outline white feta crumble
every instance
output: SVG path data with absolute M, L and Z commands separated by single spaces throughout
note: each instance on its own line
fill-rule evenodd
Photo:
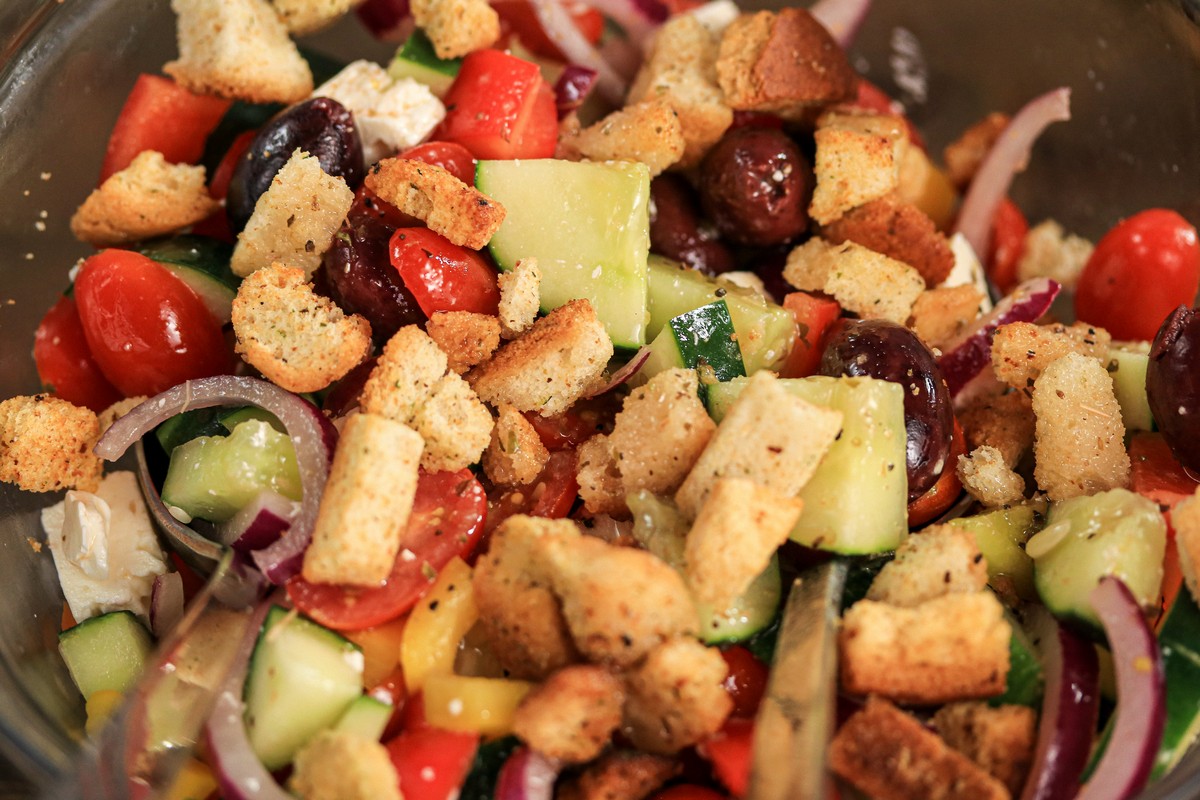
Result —
M 954 264 L 946 279 L 939 286 L 946 288 L 964 285 L 970 285 L 977 289 L 984 297 L 980 305 L 980 313 L 986 313 L 992 310 L 993 305 L 990 298 L 985 271 L 969 243 L 961 233 L 956 233 L 950 238 L 949 245 L 954 257 Z
M 729 25 L 740 15 L 741 11 L 737 4 L 731 0 L 714 0 L 711 2 L 707 2 L 688 12 L 699 22 L 715 36 L 719 37 Z

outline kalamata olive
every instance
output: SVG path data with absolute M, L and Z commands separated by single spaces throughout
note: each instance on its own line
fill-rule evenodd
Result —
M 351 113 L 339 103 L 329 98 L 317 97 L 300 103 L 284 110 L 267 122 L 252 141 L 233 173 L 227 194 L 227 214 L 232 232 L 237 233 L 244 228 L 259 198 L 269 187 L 275 176 L 297 148 L 318 158 L 322 169 L 330 175 L 342 177 L 353 190 L 364 176 L 363 152 L 360 136 Z
M 651 181 L 650 224 L 650 251 L 669 257 L 708 275 L 715 275 L 734 269 L 735 263 L 729 250 L 719 239 L 715 228 L 701 225 L 697 200 L 691 187 L 683 178 L 672 174 L 663 174 Z
M 909 502 L 919 498 L 935 484 L 944 468 L 954 468 L 948 461 L 953 434 L 953 413 L 950 394 L 932 353 L 911 330 L 897 324 L 882 320 L 842 320 L 834 323 L 829 332 L 820 366 L 820 373 L 829 376 L 865 376 L 900 383 L 904 388 L 904 407 L 907 442 L 906 453 Z
M 702 206 L 707 216 L 713 220 L 721 234 L 733 242 L 748 245 L 772 245 L 792 240 L 807 230 L 809 223 L 807 210 L 814 181 L 811 164 L 792 140 L 779 129 L 751 125 L 731 130 L 708 152 L 700 168 L 700 193 Z
M 1156 335 L 1150 352 L 1146 380 L 1146 388 L 1150 408 L 1157 426 L 1174 455 L 1182 465 L 1194 473 L 1200 473 L 1200 310 L 1180 306 L 1168 316 Z

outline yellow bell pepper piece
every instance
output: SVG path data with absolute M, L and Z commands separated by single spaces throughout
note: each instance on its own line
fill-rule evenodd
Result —
M 400 662 L 401 643 L 407 617 L 402 617 L 378 626 L 361 630 L 344 632 L 343 635 L 361 648 L 364 659 L 363 684 L 365 689 L 369 690 L 377 686 L 395 671 Z
M 100 690 L 95 692 L 86 699 L 85 706 L 86 716 L 85 731 L 90 736 L 97 734 L 112 715 L 120 706 L 125 696 L 120 692 L 113 690 Z
M 218 783 L 210 767 L 194 758 L 190 758 L 180 770 L 170 788 L 163 796 L 164 800 L 206 800 L 218 787 Z
M 414 608 L 403 631 L 400 653 L 401 664 L 409 693 L 419 692 L 431 675 L 452 675 L 459 644 L 479 617 L 472 589 L 472 569 L 461 559 L 456 557 L 443 567 L 435 583 Z
M 532 687 L 533 683 L 509 679 L 470 677 L 447 674 L 428 675 L 424 687 L 425 711 L 428 722 L 434 726 L 457 731 L 476 732 L 488 737 L 500 737 L 512 732 L 513 720 L 517 706 Z

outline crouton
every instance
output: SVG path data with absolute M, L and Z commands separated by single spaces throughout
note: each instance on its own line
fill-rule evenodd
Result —
M 675 166 L 681 169 L 695 167 L 732 124 L 733 112 L 724 101 L 724 95 L 717 82 L 716 63 L 719 41 L 691 13 L 671 16 L 657 31 L 628 94 L 629 104 L 658 99 L 668 102 L 678 115 L 685 144 L 683 156 Z
M 1053 220 L 1046 220 L 1030 229 L 1025 237 L 1023 251 L 1017 265 L 1017 280 L 1023 281 L 1038 277 L 1047 277 L 1055 280 L 1067 289 L 1074 289 L 1077 285 L 1081 274 L 1094 249 L 1093 244 L 1087 239 L 1065 232 L 1061 225 Z
M 803 504 L 800 499 L 782 496 L 749 480 L 738 478 L 720 478 L 715 483 L 686 538 L 685 560 L 687 581 L 697 601 L 717 610 L 728 608 L 733 600 L 744 593 L 757 576 L 765 570 L 775 552 L 788 538 L 800 515 Z
M 14 484 L 24 491 L 45 492 L 71 488 L 94 492 L 99 486 L 103 461 L 91 451 L 99 437 L 99 422 L 94 412 L 46 394 L 30 396 L 16 396 L 0 402 L 0 481 Z
M 982 395 L 970 402 L 958 412 L 958 419 L 963 429 L 968 451 L 987 445 L 997 448 L 1001 453 L 1006 465 L 1013 468 L 1033 445 L 1035 423 L 1030 399 L 1023 392 L 1009 392 L 1004 394 Z
M 115 421 L 124 416 L 137 406 L 148 399 L 145 395 L 134 396 L 117 401 L 106 408 L 98 414 L 99 434 L 101 437 Z
M 493 533 L 487 553 L 479 558 L 473 574 L 473 588 L 479 611 L 479 625 L 490 647 L 504 668 L 515 678 L 543 679 L 557 670 L 581 660 L 556 599 L 551 590 L 548 573 L 541 555 L 546 541 L 580 537 L 579 528 L 569 520 L 549 520 L 518 515 L 505 520 Z
M 410 6 L 416 25 L 424 30 L 432 43 L 437 57 L 441 59 L 459 58 L 471 52 L 489 47 L 497 41 L 501 32 L 499 14 L 484 0 L 413 0 Z
M 543 416 L 552 416 L 566 410 L 591 389 L 602 374 L 613 353 L 612 342 L 588 300 L 570 301 L 536 321 L 527 333 L 502 347 L 491 359 L 473 370 L 467 377 L 481 398 L 494 406 L 507 403 L 522 411 L 537 411 Z
M 397 774 L 387 749 L 379 742 L 348 731 L 328 729 L 320 732 L 295 755 L 293 772 L 289 780 L 289 788 L 303 800 L 402 800 Z
M 498 313 L 501 337 L 507 340 L 515 339 L 530 328 L 536 319 L 540 306 L 540 287 L 542 275 L 535 258 L 519 259 L 512 271 L 501 273 L 498 278 L 500 298 Z
M 233 274 L 243 277 L 277 262 L 300 268 L 309 276 L 321 265 L 323 257 L 353 204 L 354 195 L 343 178 L 329 175 L 323 171 L 317 158 L 297 149 L 272 180 L 271 186 L 259 198 L 245 228 L 239 235 L 230 264 Z
M 419 409 L 412 423 L 414 428 L 425 440 L 425 450 L 421 458 L 421 467 L 430 472 L 461 470 L 478 462 L 491 439 L 493 420 L 490 413 L 464 379 L 456 373 L 448 373 L 433 386 L 429 396 Z
M 1007 787 L 1013 796 L 1020 795 L 1033 760 L 1036 741 L 1037 714 L 1033 708 L 1007 704 L 995 708 L 980 702 L 965 702 L 947 705 L 937 711 L 933 718 L 934 727 L 947 745 L 961 753 Z
M 288 36 L 286 27 L 266 0 L 172 0 L 172 8 L 177 16 L 177 35 L 180 58 L 165 65 L 162 70 L 185 88 L 197 94 L 208 94 L 255 103 L 295 103 L 307 97 L 313 90 L 313 78 L 307 63 Z
M 424 221 L 430 229 L 457 245 L 474 250 L 483 248 L 503 222 L 505 211 L 503 206 L 462 181 L 440 166 L 402 158 L 389 158 L 374 164 L 364 179 L 364 185 L 381 199 L 402 211 Z
M 402 328 L 387 342 L 361 392 L 359 402 L 363 411 L 379 414 L 399 422 L 410 423 L 448 368 L 448 357 L 425 332 L 414 324 Z
M 559 670 L 525 696 L 517 708 L 513 722 L 513 733 L 532 749 L 550 758 L 570 763 L 585 763 L 599 755 L 621 722 L 624 692 L 621 680 L 604 668 L 591 665 L 572 665 Z
M 1035 480 L 1052 502 L 1127 486 L 1130 473 L 1130 460 L 1124 445 L 1125 430 L 1119 405 L 1116 399 L 1111 378 L 1100 361 L 1077 353 L 1069 353 L 1047 366 L 1033 386 L 1032 406 L 1035 417 Z
M 747 478 L 785 497 L 795 497 L 811 477 L 821 459 L 841 430 L 842 416 L 840 412 L 816 406 L 788 393 L 779 386 L 773 373 L 761 371 L 751 377 L 675 496 L 679 508 L 690 519 L 696 518 L 719 478 Z
M 863 318 L 881 318 L 904 325 L 911 315 L 914 303 L 925 289 L 925 282 L 913 267 L 852 242 L 833 245 L 819 238 L 813 238 L 789 252 L 783 273 L 784 279 L 793 287 L 806 291 L 819 291 L 833 296 L 845 308 Z
M 500 324 L 497 318 L 489 315 L 463 311 L 437 311 L 429 319 L 426 326 L 426 333 L 447 356 L 449 369 L 455 373 L 462 374 L 491 357 L 499 346 L 500 338 Z
M 977 317 L 984 294 L 973 286 L 964 284 L 959 286 L 934 288 L 921 293 L 913 304 L 910 322 L 910 327 L 926 345 L 932 348 L 942 348 L 957 338 Z
M 647 384 L 634 390 L 624 401 L 621 412 L 617 414 L 609 441 L 620 474 L 622 487 L 626 493 L 644 489 L 660 495 L 671 495 L 677 490 L 708 443 L 716 427 L 698 396 L 699 379 L 695 370 L 671 369 L 655 375 Z
M 562 612 L 576 646 L 591 661 L 622 668 L 635 664 L 660 643 L 678 636 L 696 633 L 698 614 L 682 576 L 663 561 L 644 550 L 608 544 L 591 536 L 571 538 L 557 537 L 544 541 L 541 548 L 554 593 L 561 600 Z
M 734 703 L 723 687 L 728 668 L 718 649 L 706 647 L 692 638 L 676 638 L 651 649 L 644 662 L 626 674 L 625 733 L 634 745 L 647 752 L 668 755 L 694 744 L 721 728 Z
M 1200 541 L 1200 487 L 1193 496 L 1177 504 L 1170 512 L 1170 521 L 1175 534 L 1175 539 L 1181 570 L 1193 598 L 1200 602 Z
M 685 149 L 685 141 L 679 116 L 668 102 L 658 99 L 640 102 L 615 111 L 596 123 L 580 131 L 575 138 L 574 146 L 582 156 L 595 161 L 624 160 L 638 161 L 646 165 L 652 178 L 682 159 Z
M 828 225 L 852 209 L 885 196 L 897 189 L 899 182 L 901 135 L 895 127 L 885 124 L 870 126 L 858 115 L 828 114 L 822 117 L 814 134 L 816 149 L 814 163 L 815 185 L 809 209 L 810 217 L 821 225 Z
M 854 604 L 844 615 L 839 640 L 839 671 L 845 691 L 861 694 L 877 694 L 905 704 L 934 705 L 950 701 L 990 697 L 1003 692 L 1008 671 L 1011 629 L 1003 617 L 1003 605 L 988 591 L 965 594 L 952 594 L 931 599 L 913 608 L 902 608 L 866 599 Z
M 364 0 L 270 0 L 275 12 L 283 22 L 290 34 L 299 36 L 316 32 L 334 23 L 355 6 L 361 4 Z
M 512 406 L 503 405 L 499 408 L 498 418 L 491 434 L 491 439 L 482 462 L 485 473 L 493 483 L 512 486 L 529 484 L 539 475 L 549 459 L 549 453 L 531 423 Z
M 969 494 L 986 507 L 993 508 L 1016 504 L 1024 500 L 1025 490 L 1024 479 L 1006 464 L 1003 453 L 996 448 L 985 445 L 972 450 L 968 455 L 959 455 L 956 466 L 956 473 L 963 486 Z
M 1107 358 L 1111 337 L 1104 329 L 1084 323 L 1076 323 L 1069 326 L 1058 323 L 1039 326 L 1024 321 L 1000 326 L 994 334 L 991 352 L 993 369 L 997 378 L 1012 387 L 1030 393 L 1036 379 L 1047 365 L 1071 351 L 1103 361 Z
M 1010 795 L 1005 786 L 948 745 L 916 719 L 885 700 L 873 697 L 868 699 L 864 708 L 851 716 L 840 728 L 830 744 L 828 755 L 830 768 L 835 774 L 875 800 L 1009 800 Z
M 895 558 L 886 564 L 872 582 L 866 597 L 871 600 L 899 607 L 914 608 L 929 600 L 951 594 L 966 594 L 983 591 L 988 581 L 987 566 L 971 532 L 950 526 L 935 525 L 905 539 L 896 550 Z
M 555 795 L 558 800 L 644 800 L 669 780 L 681 772 L 682 766 L 676 759 L 628 750 L 608 752 L 585 767 L 577 776 L 566 778 L 557 785 Z
M 360 315 L 347 316 L 329 299 L 316 294 L 301 269 L 274 264 L 253 274 L 241 283 L 232 306 L 232 322 L 237 341 L 236 350 L 246 361 L 279 386 L 293 392 L 319 391 L 345 375 L 368 355 L 371 344 L 370 324 Z
M 951 272 L 955 261 L 946 237 L 937 230 L 932 220 L 914 206 L 897 202 L 885 197 L 851 209 L 822 229 L 822 237 L 831 242 L 851 241 L 913 267 L 924 279 L 926 287 L 932 288 L 941 284 Z
M 967 186 L 973 178 L 981 162 L 1010 121 L 1009 117 L 1003 113 L 993 112 L 970 127 L 956 140 L 944 148 L 943 160 L 946 165 L 948 175 L 953 183 L 960 188 Z
M 305 579 L 315 583 L 334 583 L 368 587 L 380 585 L 390 573 L 402 543 L 402 537 L 413 506 L 423 445 L 421 437 L 407 426 L 374 414 L 360 413 L 348 417 L 341 432 L 310 544 L 304 555 L 303 574 Z
M 825 28 L 806 9 L 786 8 L 776 13 L 765 11 L 740 16 L 725 29 L 721 39 L 716 67 L 719 84 L 729 105 L 736 110 L 772 111 L 791 119 L 802 116 L 804 110 L 852 99 L 856 92 L 858 79 L 845 54 Z
M 901 204 L 911 204 L 927 215 L 937 229 L 944 232 L 951 230 L 956 217 L 959 198 L 950 180 L 943 171 L 934 165 L 924 150 L 908 141 L 901 149 L 899 161 L 898 186 L 895 196 Z
M 579 495 L 584 502 L 584 509 L 591 514 L 607 514 L 619 517 L 627 516 L 626 494 L 610 437 L 602 434 L 596 434 L 577 449 L 577 479 L 579 486 Z
M 76 238 L 97 247 L 118 245 L 169 233 L 203 220 L 219 208 L 219 203 L 209 195 L 205 182 L 204 167 L 167 163 L 161 153 L 151 150 L 140 152 L 128 167 L 112 175 L 98 188 L 92 192 L 71 218 L 70 227 Z

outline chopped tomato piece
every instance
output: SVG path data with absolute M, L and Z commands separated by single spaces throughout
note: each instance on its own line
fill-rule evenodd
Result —
M 877 86 L 864 78 L 859 78 L 857 95 L 851 106 L 884 114 L 900 116 L 904 120 L 910 141 L 922 150 L 926 149 L 923 137 L 906 115 L 903 105 L 893 99 Z
M 753 720 L 730 717 L 725 723 L 721 730 L 704 741 L 699 747 L 700 752 L 711 762 L 716 777 L 732 794 L 738 797 L 744 796 L 749 785 L 754 727 Z
M 515 34 L 523 45 L 536 55 L 560 61 L 568 60 L 546 34 L 529 0 L 492 0 L 491 5 L 500 17 L 502 29 Z M 604 28 L 603 16 L 597 11 L 584 3 L 568 0 L 564 4 L 581 34 L 592 44 L 599 42 Z
M 735 645 L 721 651 L 728 668 L 728 673 L 723 685 L 735 703 L 731 716 L 753 718 L 765 693 L 768 674 L 768 668 L 746 648 L 740 645 Z
M 992 225 L 992 235 L 986 261 L 986 271 L 990 280 L 1002 293 L 1007 294 L 1017 285 L 1017 266 L 1024 253 L 1028 224 L 1020 209 L 1009 199 L 1005 198 L 998 207 Z
M 523 514 L 552 519 L 564 518 L 569 514 L 579 490 L 577 479 L 577 458 L 574 450 L 564 450 L 551 453 L 549 460 L 538 477 L 527 486 L 503 489 L 489 504 L 487 531 L 489 535 L 504 520 L 516 514 Z
M 962 492 L 962 486 L 955 467 L 959 456 L 966 453 L 965 436 L 959 423 L 955 418 L 953 437 L 948 461 L 936 483 L 925 494 L 909 503 L 908 508 L 908 526 L 913 527 L 921 525 L 941 515 L 958 499 Z
M 390 241 L 390 257 L 392 265 L 397 269 L 406 288 L 411 292 L 422 312 L 428 316 L 439 311 L 466 311 L 494 315 L 498 312 L 499 291 L 496 271 L 478 253 L 456 245 L 440 235 L 426 228 L 399 228 L 393 234 Z
M 460 144 L 452 142 L 430 141 L 409 148 L 399 154 L 399 158 L 419 161 L 441 167 L 468 185 L 474 185 L 475 169 L 475 159 L 467 149 Z
M 64 294 L 49 310 L 40 323 L 35 334 L 34 357 L 39 378 L 44 389 L 67 401 L 100 412 L 121 398 L 122 394 L 106 379 L 89 349 L 75 300 Z
M 1137 432 L 1130 438 L 1129 453 L 1131 464 L 1131 490 L 1162 505 L 1171 507 L 1194 494 L 1200 482 L 1186 471 L 1174 456 L 1160 433 Z
M 597 415 L 593 412 L 586 410 L 579 412 L 570 410 L 547 418 L 535 412 L 527 412 L 525 416 L 537 433 L 543 445 L 552 452 L 576 448 L 597 433 Z
M 808 377 L 816 373 L 824 347 L 824 340 L 829 327 L 841 315 L 841 307 L 835 300 L 806 292 L 796 291 L 784 296 L 783 307 L 791 311 L 797 324 L 797 335 L 790 353 L 780 372 L 781 377 L 792 378 Z
M 460 789 L 472 765 L 479 742 L 479 734 L 449 731 L 431 727 L 421 729 L 406 730 L 385 745 L 396 771 L 401 794 L 406 800 L 450 800 L 458 797 Z

